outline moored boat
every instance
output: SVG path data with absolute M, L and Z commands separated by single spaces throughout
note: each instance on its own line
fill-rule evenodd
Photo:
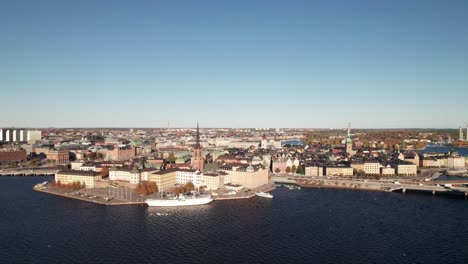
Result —
M 146 199 L 145 201 L 148 205 L 149 206 L 182 206 L 201 205 L 210 203 L 213 200 L 211 196 L 207 195 L 208 196 L 191 196 L 179 195 L 178 197 L 163 199 Z
M 270 194 L 266 192 L 256 192 L 255 194 L 260 197 L 269 198 L 273 198 L 273 195 Z

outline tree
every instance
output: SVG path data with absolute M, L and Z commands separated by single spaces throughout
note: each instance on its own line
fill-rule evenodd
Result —
M 101 171 L 100 174 L 102 177 L 108 177 L 109 175 L 109 168 L 106 166 L 104 166 Z
M 92 160 L 96 159 L 96 153 L 95 152 L 91 152 L 87 154 L 87 158 L 90 160 Z
M 188 182 L 185 184 L 185 188 L 186 192 L 190 192 L 195 189 L 194 184 L 192 182 Z
M 354 172 L 354 176 L 355 175 L 359 177 L 363 177 L 367 175 L 366 174 L 363 170 L 356 170 L 355 168 Z
M 158 191 L 158 187 L 155 182 L 147 181 L 143 181 L 139 183 L 135 189 L 135 192 L 142 195 L 147 195 Z
M 168 157 L 167 160 L 169 162 L 175 162 L 176 160 L 176 158 L 174 152 L 170 152 Z
M 280 173 L 281 170 L 278 168 L 276 168 L 275 171 L 275 173 Z
M 286 172 L 289 173 L 291 172 L 291 167 L 289 166 L 286 167 Z
M 291 172 L 295 173 L 297 169 L 296 165 L 292 165 L 291 170 Z
M 299 165 L 296 172 L 299 174 L 304 175 L 305 173 L 305 169 L 303 165 L 301 164 L 299 164 Z

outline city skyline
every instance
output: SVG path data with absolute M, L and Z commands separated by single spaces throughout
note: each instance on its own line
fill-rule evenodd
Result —
M 410 1 L 377 2 L 373 1 L 337 2 L 321 1 L 313 2 L 237 1 L 231 4 L 212 1 L 183 2 L 161 1 L 144 1 L 137 5 L 122 1 L 110 3 L 86 1 L 80 3 L 57 1 L 25 2 L 8 1 L 0 3 L 0 47 L 0 82 L 3 109 L 0 118 L 0 127 L 63 128 L 83 127 L 162 128 L 170 127 L 193 128 L 198 119 L 202 128 L 345 128 L 349 120 L 354 128 L 464 128 L 468 122 L 468 109 L 465 104 L 468 97 L 468 27 L 468 2 Z

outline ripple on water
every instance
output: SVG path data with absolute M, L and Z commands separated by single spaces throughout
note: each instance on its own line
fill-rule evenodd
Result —
M 466 208 L 466 200 L 416 195 L 324 189 L 312 189 L 292 190 L 280 187 L 273 192 L 275 198 L 271 200 L 259 198 L 234 201 L 215 201 L 207 205 L 185 208 L 149 208 L 145 206 L 104 206 L 33 192 L 30 187 L 36 182 L 42 182 L 43 178 L 13 178 L 0 178 L 1 217 L 0 222 L 0 258 L 3 263 L 198 263 L 202 262 L 239 263 L 467 263 L 468 227 Z

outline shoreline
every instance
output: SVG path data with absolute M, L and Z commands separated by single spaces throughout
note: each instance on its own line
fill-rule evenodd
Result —
M 51 188 L 41 188 L 33 187 L 33 190 L 39 192 L 58 196 L 66 198 L 78 200 L 96 204 L 108 206 L 127 205 L 148 205 L 143 201 L 123 201 L 113 198 L 107 201 L 102 197 L 92 198 L 92 192 L 90 195 L 89 189 L 86 193 L 87 190 L 81 190 L 65 192 L 62 190 Z M 247 195 L 237 196 L 231 196 L 213 197 L 213 201 L 233 200 L 244 199 L 248 199 L 252 198 L 256 196 L 255 192 L 260 191 L 269 192 L 275 189 L 275 186 L 272 184 L 267 184 L 269 185 L 259 187 L 251 190 L 252 194 L 248 193 Z M 86 194 L 85 196 L 77 195 L 73 195 L 70 193 L 81 193 Z
M 116 200 L 112 199 L 107 202 L 94 199 L 86 197 L 71 195 L 65 193 L 61 193 L 57 191 L 53 191 L 50 189 L 45 189 L 33 188 L 33 190 L 39 192 L 49 194 L 66 198 L 83 201 L 96 204 L 109 206 L 122 205 L 146 205 L 146 203 L 144 202 L 128 202 Z

